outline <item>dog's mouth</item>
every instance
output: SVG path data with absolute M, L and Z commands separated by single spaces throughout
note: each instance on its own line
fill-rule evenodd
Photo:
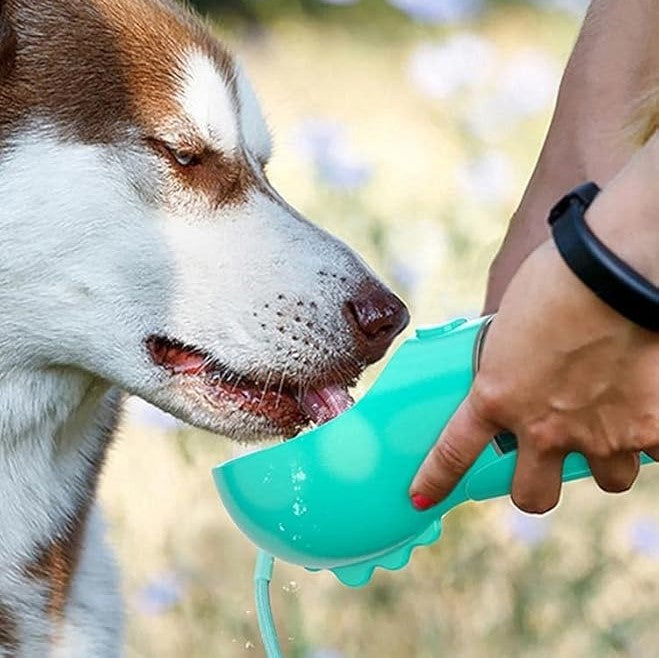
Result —
M 319 425 L 327 422 L 346 410 L 354 403 L 347 389 L 351 381 L 318 385 L 289 381 L 273 373 L 263 379 L 246 376 L 215 360 L 202 350 L 162 336 L 152 336 L 146 340 L 147 349 L 154 363 L 172 374 L 192 378 L 197 385 L 202 387 L 204 396 L 213 406 L 230 407 L 251 415 L 264 418 L 281 434 L 289 439 L 311 423 Z

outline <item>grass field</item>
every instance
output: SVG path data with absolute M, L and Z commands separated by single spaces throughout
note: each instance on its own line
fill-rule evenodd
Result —
M 478 314 L 488 267 L 541 146 L 562 68 L 576 34 L 577 20 L 571 13 L 503 2 L 471 21 L 452 26 L 421 24 L 392 11 L 371 22 L 364 7 L 326 7 L 319 18 L 287 13 L 273 17 L 260 32 L 218 22 L 217 30 L 243 58 L 266 110 L 277 145 L 269 175 L 292 204 L 355 247 L 410 304 L 414 324 L 435 323 L 457 314 Z M 656 657 L 659 640 L 659 528 L 656 511 L 659 475 L 646 471 L 633 493 L 618 498 L 599 494 L 591 482 L 571 484 L 558 511 L 538 520 L 515 512 L 506 499 L 459 510 L 446 520 L 442 541 L 415 554 L 409 568 L 397 573 L 378 573 L 368 588 L 350 591 L 330 576 L 279 565 L 273 586 L 273 601 L 281 634 L 290 658 L 457 658 Z M 102 481 L 102 499 L 122 571 L 127 614 L 126 658 L 236 658 L 261 655 L 250 585 L 255 550 L 232 525 L 215 495 L 208 470 L 237 451 L 227 440 L 185 427 L 133 401 Z

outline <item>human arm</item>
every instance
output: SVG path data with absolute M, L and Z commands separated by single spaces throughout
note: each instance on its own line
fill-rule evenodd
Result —
M 511 430 L 518 438 L 518 458 L 511 495 L 518 507 L 530 512 L 543 512 L 555 506 L 560 496 L 562 462 L 568 452 L 577 451 L 584 454 L 599 485 L 607 491 L 623 491 L 632 485 L 638 470 L 640 450 L 659 458 L 659 335 L 640 328 L 603 303 L 567 267 L 550 239 L 535 249 L 512 278 L 487 337 L 479 371 L 471 391 L 428 456 L 409 490 L 418 507 L 424 508 L 446 496 L 492 437 L 501 430 Z M 604 188 L 585 215 L 593 232 L 610 248 L 656 286 L 659 280 L 659 133 L 631 157 L 627 165 Z
M 549 209 L 566 191 L 587 180 L 592 180 L 604 187 L 629 159 L 638 145 L 638 138 L 643 139 L 659 113 L 659 53 L 656 36 L 659 25 L 659 3 L 648 0 L 595 0 L 590 7 L 563 77 L 553 118 L 541 153 L 522 200 L 512 219 L 505 239 L 491 266 L 484 311 L 491 314 L 498 308 L 504 292 L 520 265 L 529 254 L 549 237 L 546 217 Z

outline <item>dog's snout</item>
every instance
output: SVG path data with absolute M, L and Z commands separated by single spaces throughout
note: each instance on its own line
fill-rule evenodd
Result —
M 407 325 L 409 321 L 409 313 L 404 303 L 390 291 L 375 282 L 370 281 L 362 286 L 357 294 L 345 303 L 346 314 L 356 334 L 357 342 L 361 355 L 367 363 L 373 363 L 382 357 L 393 340 Z

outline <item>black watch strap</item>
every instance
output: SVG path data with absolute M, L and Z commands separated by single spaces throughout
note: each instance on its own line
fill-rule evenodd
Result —
M 594 183 L 590 182 L 579 186 L 560 200 L 550 212 L 549 221 L 557 248 L 569 268 L 589 289 L 608 305 L 633 322 L 651 331 L 659 331 L 659 289 L 633 269 L 602 243 L 590 229 L 585 220 L 584 214 L 601 189 Z

